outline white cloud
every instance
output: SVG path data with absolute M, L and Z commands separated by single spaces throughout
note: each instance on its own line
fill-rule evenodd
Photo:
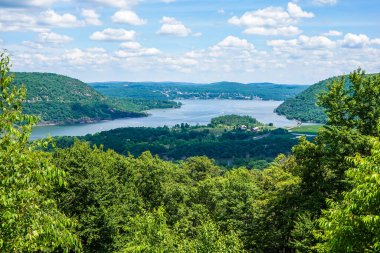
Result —
M 191 30 L 184 25 L 179 21 L 172 17 L 168 17 L 164 16 L 161 20 L 162 25 L 160 29 L 157 32 L 157 34 L 164 35 L 172 35 L 177 36 L 184 37 L 188 36 L 191 32 Z
M 123 48 L 121 49 L 116 51 L 115 54 L 117 57 L 124 58 L 130 57 L 149 56 L 155 56 L 161 54 L 161 51 L 156 48 L 145 48 L 139 43 L 135 41 L 131 41 L 129 42 L 124 42 L 120 44 L 120 48 Z
M 301 49 L 306 50 L 318 50 L 331 49 L 335 47 L 337 43 L 324 36 L 316 36 L 310 37 L 302 35 L 297 38 L 298 39 L 286 40 L 269 40 L 267 43 L 268 46 L 270 46 L 279 51 L 287 52 L 291 52 L 293 50 L 297 51 Z
M 198 33 L 195 33 L 191 36 L 197 37 L 201 37 L 203 34 L 200 32 L 196 32 Z
M 104 48 L 89 48 L 84 50 L 77 48 L 73 48 L 75 49 L 66 50 L 63 55 L 62 58 L 66 61 L 71 65 L 79 67 L 87 67 L 102 66 L 107 63 L 111 62 L 113 59 Z
M 176 1 L 177 0 L 161 0 L 162 2 L 167 3 L 172 3 Z
M 371 45 L 380 45 L 380 38 L 375 38 L 377 39 L 373 39 L 370 41 Z
M 289 1 L 287 10 L 289 14 L 289 15 L 295 18 L 313 18 L 314 16 L 314 14 L 310 12 L 306 12 L 301 9 L 301 7 L 294 3 L 290 2 Z
M 347 34 L 346 34 L 341 42 L 342 47 L 347 48 L 362 48 L 367 46 L 370 44 L 370 40 L 368 36 L 363 34 L 358 34 L 360 35 L 349 33 Z
M 317 5 L 333 5 L 337 4 L 338 0 L 314 0 L 313 3 Z
M 79 27 L 84 25 L 84 21 L 79 21 L 76 16 L 73 15 L 68 13 L 65 13 L 61 15 L 57 13 L 53 10 L 49 10 L 41 13 L 38 21 L 44 24 L 56 27 Z
M 302 48 L 307 49 L 315 49 L 334 48 L 336 45 L 336 43 L 324 36 L 318 36 L 310 37 L 302 35 L 298 37 L 298 43 Z
M 95 10 L 91 9 L 82 9 L 81 14 L 85 19 L 85 23 L 89 25 L 93 25 L 97 26 L 102 24 L 102 23 L 99 18 L 100 18 L 100 16 Z
M 90 37 L 91 40 L 104 41 L 125 41 L 134 40 L 135 36 L 135 31 L 132 30 L 118 29 L 107 28 L 102 31 L 98 31 L 92 34 Z
M 26 31 L 45 32 L 49 30 L 50 29 L 42 27 L 37 24 L 37 20 L 35 16 L 31 15 L 25 11 L 21 11 L 12 9 L 0 9 L 0 29 L 2 32 L 13 31 Z
M 85 20 L 79 20 L 76 16 L 69 13 L 59 14 L 53 10 L 49 10 L 45 11 L 39 13 L 26 8 L 27 9 L 0 9 L 0 30 L 4 32 L 7 31 L 24 31 L 45 32 L 49 32 L 51 27 L 73 28 L 77 27 L 81 27 L 87 25 L 100 25 L 99 15 L 93 10 L 84 9 L 81 13 Z
M 155 48 L 139 48 L 141 49 L 133 50 L 119 50 L 115 52 L 116 56 L 122 58 L 132 57 L 149 56 L 153 56 L 161 54 L 160 50 L 159 50 Z
M 143 25 L 147 23 L 147 21 L 143 19 L 140 18 L 135 12 L 128 10 L 121 10 L 114 13 L 114 14 L 111 18 L 113 22 L 118 23 L 124 23 L 132 25 Z
M 131 49 L 136 49 L 134 50 L 142 48 L 142 45 L 139 43 L 134 41 L 130 41 L 128 42 L 124 42 L 120 44 L 121 49 L 122 48 Z
M 139 0 L 86 0 L 92 2 L 93 2 L 104 5 L 119 8 L 129 8 L 134 5 L 138 4 L 141 1 Z
M 264 35 L 268 36 L 269 35 L 274 36 L 276 35 L 291 36 L 300 34 L 302 32 L 299 28 L 295 26 L 301 18 L 310 18 L 314 17 L 314 13 L 303 11 L 297 4 L 289 2 L 288 5 L 287 11 L 280 7 L 269 7 L 245 13 L 240 17 L 235 16 L 229 19 L 228 22 L 233 25 L 241 26 L 245 27 L 244 33 L 249 34 Z
M 333 30 L 331 30 L 323 34 L 325 36 L 332 36 L 330 37 L 337 36 L 342 36 L 342 32 Z
M 52 32 L 43 32 L 45 33 L 40 33 L 38 36 L 38 41 L 42 42 L 43 43 L 49 43 L 58 44 L 67 43 L 73 40 L 74 39 L 66 35 L 63 35 Z
M 221 48 L 236 48 L 243 49 L 252 50 L 254 49 L 254 45 L 250 43 L 245 39 L 241 39 L 237 37 L 232 36 L 228 36 L 223 40 L 218 43 L 214 48 L 216 47 Z

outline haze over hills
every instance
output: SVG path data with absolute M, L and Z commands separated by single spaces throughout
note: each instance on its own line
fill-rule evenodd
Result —
M 246 84 L 234 82 L 222 82 L 202 84 L 179 82 L 99 82 L 97 83 L 89 83 L 92 87 L 101 93 L 108 96 L 153 99 L 165 100 L 168 99 L 251 99 L 274 100 L 281 101 L 293 97 L 307 88 L 309 86 L 303 85 L 291 85 L 267 83 L 252 83 Z

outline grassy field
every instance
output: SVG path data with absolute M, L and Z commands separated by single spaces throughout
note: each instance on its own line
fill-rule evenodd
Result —
M 301 134 L 307 134 L 316 135 L 318 131 L 324 125 L 302 125 L 300 126 L 299 126 L 289 129 L 292 133 Z

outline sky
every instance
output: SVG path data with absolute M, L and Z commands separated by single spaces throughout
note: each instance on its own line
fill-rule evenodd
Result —
M 270 82 L 290 84 L 311 84 L 329 77 L 348 73 L 360 67 L 369 73 L 380 72 L 380 0 L 295 0 L 291 1 L 273 0 L 38 0 L 0 0 L 0 49 L 7 49 L 11 57 L 14 71 L 52 72 L 67 75 L 86 82 L 109 81 L 176 81 L 204 83 L 222 81 L 251 82 Z

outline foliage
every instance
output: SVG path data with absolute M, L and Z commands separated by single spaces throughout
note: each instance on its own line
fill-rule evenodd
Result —
M 0 155 L 0 222 L 1 226 L 0 233 L 0 248 L 2 252 L 46 252 L 56 250 L 68 252 L 70 250 L 78 251 L 81 246 L 72 231 L 76 223 L 58 210 L 56 203 L 52 197 L 51 192 L 57 184 L 64 185 L 64 172 L 52 165 L 50 155 L 36 150 L 36 145 L 28 145 L 28 139 L 30 135 L 32 126 L 37 122 L 36 117 L 22 114 L 22 103 L 25 98 L 26 92 L 25 87 L 12 87 L 13 75 L 9 75 L 9 57 L 3 51 L 0 56 Z
M 380 203 L 379 199 L 380 193 L 380 166 L 379 162 L 380 158 L 380 144 L 378 140 L 374 140 L 374 148 L 371 155 L 364 158 L 359 155 L 350 159 L 354 166 L 346 172 L 348 179 L 352 185 L 352 190 L 343 193 L 343 200 L 336 201 L 330 200 L 328 209 L 324 211 L 323 216 L 319 220 L 322 230 L 320 236 L 322 243 L 318 245 L 319 252 L 378 252 L 380 248 Z
M 380 105 L 380 75 L 374 75 L 366 76 L 364 71 L 360 69 L 349 74 L 350 83 L 346 89 L 345 79 L 341 79 L 332 83 L 328 87 L 329 91 L 321 94 L 319 100 L 319 104 L 325 108 L 326 115 L 328 116 L 327 124 L 339 127 L 345 127 L 358 130 L 362 135 L 379 136 L 380 110 L 379 103 Z
M 253 127 L 260 126 L 264 125 L 256 120 L 256 119 L 249 116 L 242 116 L 231 114 L 233 115 L 225 115 L 217 117 L 212 119 L 210 125 L 214 127 L 218 126 L 225 127 L 238 127 L 244 125 L 248 127 Z
M 225 131 L 225 128 L 215 128 L 193 127 L 185 126 L 170 128 L 166 127 L 150 128 L 121 128 L 103 132 L 78 138 L 83 140 L 88 141 L 92 144 L 103 145 L 105 149 L 112 149 L 121 154 L 127 155 L 130 154 L 137 156 L 148 150 L 153 154 L 167 160 L 179 160 L 194 156 L 207 156 L 216 160 L 218 164 L 224 165 L 228 167 L 236 167 L 242 165 L 248 166 L 251 168 L 262 168 L 265 166 L 255 163 L 259 160 L 268 162 L 272 161 L 278 154 L 282 153 L 286 154 L 290 153 L 291 147 L 297 143 L 296 137 L 286 131 L 282 132 L 278 130 L 272 131 L 266 130 L 259 132 L 254 132 L 229 129 Z M 61 137 L 56 139 L 58 147 L 68 147 L 72 145 L 74 138 L 70 137 Z

